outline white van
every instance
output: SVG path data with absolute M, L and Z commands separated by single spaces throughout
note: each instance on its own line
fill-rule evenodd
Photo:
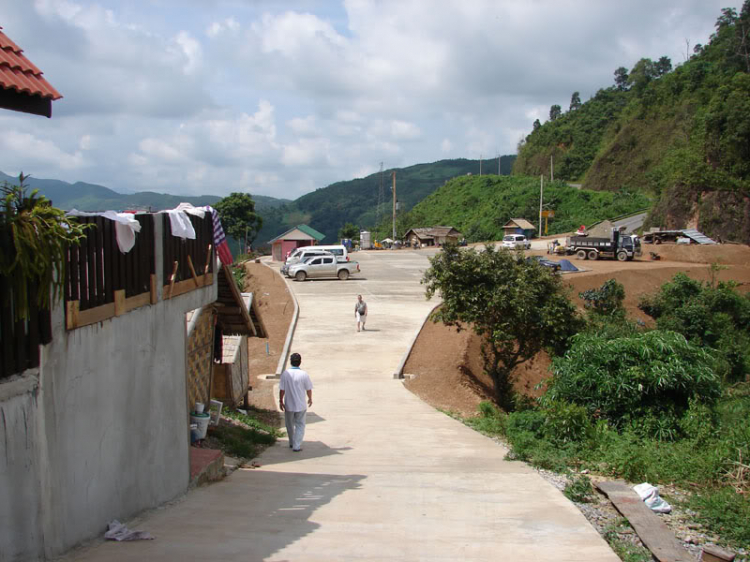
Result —
M 523 249 L 527 250 L 531 248 L 531 243 L 524 235 L 514 234 L 510 234 L 512 235 L 507 235 L 503 238 L 502 247 L 512 249 Z
M 343 245 L 325 245 L 323 246 L 314 246 L 313 248 L 327 251 L 333 254 L 337 257 L 337 262 L 348 262 L 349 260 L 347 248 Z

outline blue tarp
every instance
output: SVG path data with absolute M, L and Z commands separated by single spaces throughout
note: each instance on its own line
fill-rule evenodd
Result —
M 559 263 L 561 267 L 561 271 L 575 272 L 580 270 L 567 259 L 562 259 L 557 263 Z

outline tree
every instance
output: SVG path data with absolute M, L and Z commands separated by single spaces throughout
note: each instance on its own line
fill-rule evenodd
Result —
M 550 348 L 558 353 L 564 352 L 569 338 L 580 328 L 581 322 L 574 306 L 565 295 L 560 277 L 534 262 L 527 262 L 522 255 L 488 246 L 481 252 L 459 250 L 455 245 L 446 245 L 441 252 L 431 259 L 431 266 L 425 273 L 421 283 L 426 284 L 426 295 L 428 299 L 439 293 L 444 303 L 432 316 L 432 320 L 461 329 L 468 327 L 483 338 L 482 352 L 486 372 L 493 379 L 496 403 L 507 410 L 513 409 L 512 371 L 519 364 L 533 357 L 543 348 Z
M 541 126 L 539 119 L 536 119 L 533 123 L 533 131 L 537 131 Z
M 626 90 L 628 83 L 628 69 L 624 67 L 620 67 L 615 70 L 614 74 L 615 78 L 615 85 L 618 90 Z
M 646 58 L 642 58 L 635 65 L 628 76 L 627 81 L 628 85 L 632 86 L 637 93 L 643 92 L 649 82 L 657 76 L 654 63 L 651 59 Z
M 358 227 L 352 223 L 346 222 L 341 228 L 338 233 L 340 239 L 350 239 L 355 240 L 359 239 L 360 232 Z
M 662 56 L 654 65 L 654 69 L 657 77 L 661 77 L 668 73 L 672 70 L 672 66 L 671 59 L 666 56 Z
M 560 117 L 561 113 L 561 106 L 556 104 L 551 106 L 550 111 L 550 121 L 553 121 Z
M 574 111 L 580 108 L 581 106 L 580 93 L 576 91 L 576 92 L 573 93 L 571 98 L 569 110 Z
M 250 194 L 234 192 L 216 203 L 214 207 L 219 213 L 224 230 L 230 236 L 236 240 L 245 242 L 246 246 L 252 244 L 258 232 L 262 226 L 262 217 L 255 212 L 255 203 Z

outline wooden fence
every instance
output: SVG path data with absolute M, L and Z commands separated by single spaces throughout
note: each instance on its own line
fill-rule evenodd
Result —
M 11 285 L 6 277 L 0 276 L 0 380 L 22 372 L 30 368 L 39 367 L 40 345 L 52 342 L 51 320 L 50 311 L 38 308 L 35 298 L 39 287 L 29 286 L 28 289 L 30 310 L 29 319 L 17 321 L 15 317 L 15 300 Z
M 121 253 L 117 242 L 115 222 L 100 216 L 78 218 L 79 222 L 93 225 L 80 245 L 69 247 L 66 267 L 66 285 L 65 289 L 66 311 L 66 327 L 71 329 L 95 323 L 114 316 L 118 316 L 134 308 L 156 302 L 155 262 L 154 249 L 154 217 L 148 213 L 133 216 L 141 225 L 141 231 L 137 233 L 134 247 L 127 253 Z
M 164 289 L 163 298 L 167 299 L 213 283 L 213 257 L 214 253 L 213 242 L 213 221 L 210 213 L 206 213 L 203 219 L 187 214 L 196 233 L 196 240 L 182 239 L 171 234 L 171 225 L 169 215 L 165 213 L 163 217 L 163 255 Z

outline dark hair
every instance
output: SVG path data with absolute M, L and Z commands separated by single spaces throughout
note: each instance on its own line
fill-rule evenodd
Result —
M 301 364 L 301 355 L 298 353 L 293 353 L 290 358 L 291 364 L 292 366 L 297 367 Z

